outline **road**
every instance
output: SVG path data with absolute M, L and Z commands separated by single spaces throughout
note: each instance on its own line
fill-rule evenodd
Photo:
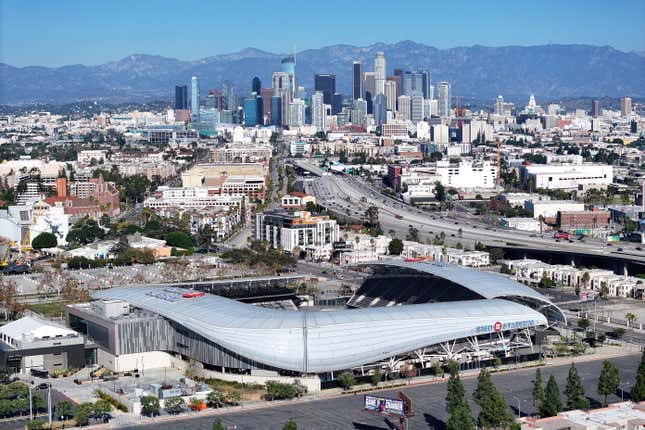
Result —
M 362 411 L 363 395 L 350 395 L 328 399 L 290 403 L 285 405 L 231 413 L 225 413 L 219 416 L 225 426 L 235 425 L 237 430 L 254 429 L 281 429 L 284 423 L 291 418 L 297 422 L 299 429 L 342 429 L 389 430 L 393 428 L 383 416 Z M 445 408 L 446 386 L 445 380 L 441 382 L 412 386 L 402 390 L 412 399 L 415 416 L 410 419 L 410 429 L 444 429 L 446 419 Z M 534 368 L 493 374 L 493 382 L 505 397 L 512 410 L 516 413 L 519 399 L 522 415 L 535 413 L 532 403 L 532 392 Z M 598 405 L 602 400 L 596 392 L 597 377 L 603 364 L 601 360 L 576 363 L 588 397 L 592 399 L 592 404 Z M 134 429 L 163 429 L 210 430 L 215 419 L 212 415 L 143 426 L 128 427 Z M 640 355 L 630 355 L 610 360 L 619 366 L 624 390 L 629 391 L 634 381 Z M 563 392 L 570 364 L 542 368 L 543 380 L 545 381 L 553 374 Z M 470 376 L 463 380 L 467 394 L 470 399 L 476 384 L 476 377 Z M 398 390 L 381 391 L 379 394 L 390 397 L 396 396 Z M 617 395 L 609 396 L 608 402 L 620 401 L 620 391 Z M 479 412 L 476 407 L 471 401 L 471 407 L 475 415 Z
M 384 195 L 357 177 L 344 175 L 324 175 L 306 183 L 307 192 L 316 196 L 320 205 L 333 212 L 360 220 L 369 206 L 374 205 L 379 208 L 379 220 L 384 231 L 394 230 L 399 237 L 405 237 L 410 226 L 417 228 L 422 241 L 432 238 L 442 231 L 446 234 L 448 242 L 455 243 L 459 241 L 472 246 L 476 240 L 491 246 L 504 246 L 508 244 L 560 251 L 576 252 L 599 255 L 610 255 L 619 256 L 625 254 L 613 248 L 604 247 L 604 243 L 594 240 L 567 242 L 557 242 L 547 234 L 543 236 L 533 233 L 494 227 L 463 211 L 454 211 L 444 215 L 438 212 L 430 213 L 406 204 L 399 200 Z M 631 258 L 645 261 L 645 252 L 636 250 L 636 244 L 621 244 Z M 305 165 L 302 160 L 298 160 L 300 166 Z M 314 166 L 311 171 L 316 171 Z

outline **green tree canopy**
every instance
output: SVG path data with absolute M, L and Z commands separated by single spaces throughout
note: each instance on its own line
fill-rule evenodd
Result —
M 47 232 L 43 232 L 36 236 L 32 241 L 31 247 L 35 249 L 52 248 L 56 247 L 58 243 L 57 237 L 52 233 Z
M 560 390 L 554 377 L 551 375 L 546 385 L 544 400 L 540 408 L 540 414 L 542 418 L 554 416 L 563 410 L 563 407 L 560 394 Z
M 603 360 L 603 366 L 598 381 L 597 392 L 604 397 L 604 404 L 607 405 L 607 396 L 616 392 L 620 384 L 619 370 L 617 366 L 608 360 Z
M 477 387 L 473 394 L 473 399 L 480 408 L 480 413 L 477 419 L 477 425 L 480 427 L 493 428 L 510 428 L 514 422 L 514 416 L 509 409 L 505 399 L 493 384 L 490 375 L 487 370 L 482 369 L 478 377 L 478 382 Z
M 645 401 L 645 350 L 642 355 L 640 364 L 637 371 L 636 380 L 631 392 L 631 400 L 634 402 L 638 402 Z
M 160 414 L 160 406 L 159 399 L 154 396 L 143 396 L 140 398 L 141 408 L 141 413 L 144 415 L 153 417 Z
M 284 430 L 297 430 L 297 423 L 292 419 L 290 419 L 284 424 L 283 429 Z
M 350 389 L 356 382 L 355 378 L 353 374 L 349 372 L 344 372 L 338 377 L 338 381 L 342 387 L 346 390 Z
M 539 410 L 541 405 L 544 400 L 544 392 L 543 381 L 540 368 L 539 367 L 536 371 L 533 390 L 532 391 L 534 403 L 534 407 Z
M 399 255 L 402 253 L 403 249 L 403 243 L 400 239 L 396 238 L 393 238 L 390 242 L 388 246 L 388 248 L 389 254 L 394 255 Z
M 588 409 L 590 405 L 589 400 L 585 397 L 585 393 L 581 379 L 573 363 L 569 370 L 566 387 L 565 388 L 565 395 L 568 409 Z
M 186 249 L 190 249 L 194 246 L 194 242 L 192 238 L 184 232 L 180 231 L 173 231 L 167 235 L 165 240 L 169 246 L 182 248 Z

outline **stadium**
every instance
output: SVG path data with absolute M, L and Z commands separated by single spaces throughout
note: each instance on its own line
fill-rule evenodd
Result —
M 344 309 L 328 310 L 289 311 L 255 306 L 215 295 L 174 287 L 136 286 L 99 291 L 94 294 L 94 302 L 67 306 L 69 327 L 86 334 L 120 371 L 137 366 L 155 367 L 153 362 L 144 363 L 146 353 L 158 351 L 186 360 L 195 360 L 209 370 L 245 374 L 261 371 L 283 376 L 326 375 L 345 369 L 379 367 L 395 368 L 405 363 L 425 368 L 434 361 L 460 357 L 475 359 L 499 352 L 507 355 L 520 348 L 533 348 L 539 333 L 566 322 L 563 313 L 543 295 L 521 284 L 500 275 L 456 266 L 394 260 L 386 260 L 361 267 L 371 273 Z

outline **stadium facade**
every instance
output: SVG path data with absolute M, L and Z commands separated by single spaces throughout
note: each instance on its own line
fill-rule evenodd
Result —
M 426 296 L 427 303 L 416 303 L 408 297 L 405 304 L 387 297 L 371 297 L 358 291 L 348 304 L 359 309 L 296 312 L 259 307 L 209 294 L 171 287 L 138 286 L 106 290 L 94 293 L 95 302 L 67 306 L 69 326 L 84 333 L 106 353 L 114 357 L 157 351 L 163 351 L 187 359 L 197 360 L 209 369 L 242 373 L 260 369 L 273 371 L 283 375 L 320 374 L 386 361 L 437 345 L 468 339 L 484 341 L 492 339 L 508 339 L 514 333 L 546 328 L 565 321 L 563 313 L 545 297 L 530 288 L 499 275 L 459 267 L 424 263 L 409 263 L 393 260 L 371 265 L 376 277 L 388 276 L 394 279 L 405 278 L 418 289 L 416 297 Z M 386 282 L 380 287 L 385 295 L 392 294 Z M 366 297 L 374 306 L 365 306 Z M 362 288 L 371 283 L 370 277 Z M 375 295 L 374 287 L 368 292 Z

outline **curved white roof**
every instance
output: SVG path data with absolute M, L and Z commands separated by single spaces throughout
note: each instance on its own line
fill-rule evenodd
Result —
M 195 298 L 184 298 L 185 289 L 145 286 L 136 286 L 94 292 L 94 298 L 124 300 L 136 307 L 154 312 L 174 321 L 225 348 L 240 355 L 276 368 L 303 372 L 324 372 L 348 368 L 381 360 L 427 346 L 455 339 L 494 332 L 496 323 L 500 323 L 504 329 L 548 325 L 544 315 L 524 305 L 501 299 L 478 300 L 359 309 L 347 309 L 332 311 L 288 311 L 263 308 L 208 294 Z
M 401 260 L 387 259 L 366 263 L 363 265 L 374 266 L 391 266 L 405 268 L 433 275 L 450 281 L 463 286 L 487 299 L 512 296 L 517 297 L 524 297 L 536 299 L 540 301 L 549 301 L 546 297 L 534 290 L 518 282 L 501 275 L 490 272 L 449 264 L 428 262 L 408 262 Z

